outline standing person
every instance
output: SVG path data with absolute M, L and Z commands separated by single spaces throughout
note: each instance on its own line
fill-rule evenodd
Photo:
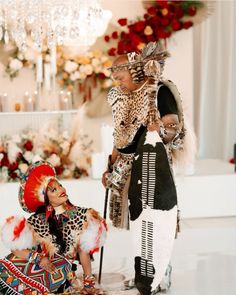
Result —
M 111 190 L 110 205 L 110 217 L 114 226 L 133 229 L 136 248 L 135 253 L 135 277 L 134 282 L 139 291 L 143 295 L 155 294 L 161 290 L 167 291 L 170 286 L 170 266 L 168 266 L 177 224 L 177 197 L 172 172 L 172 161 L 178 150 L 182 149 L 185 132 L 181 102 L 178 91 L 172 82 L 163 80 L 161 76 L 163 70 L 164 60 L 169 55 L 154 43 L 149 43 L 141 54 L 131 53 L 120 56 L 115 60 L 111 69 L 113 78 L 118 83 L 118 87 L 112 88 L 108 95 L 108 101 L 111 106 L 114 124 L 114 147 L 108 163 L 108 170 L 103 173 L 102 183 Z
M 61 293 L 71 285 L 75 277 L 73 260 L 78 259 L 83 269 L 83 286 L 80 291 L 80 294 L 103 294 L 103 292 L 95 287 L 95 277 L 92 273 L 91 261 L 90 256 L 103 245 L 106 233 L 106 226 L 105 222 L 95 210 L 74 206 L 69 200 L 65 188 L 61 185 L 56 177 L 55 170 L 48 162 L 41 161 L 30 166 L 21 183 L 19 193 L 19 200 L 21 205 L 24 210 L 33 214 L 27 219 L 13 216 L 7 219 L 5 224 L 2 229 L 2 240 L 11 250 L 11 254 L 0 260 L 0 293 L 5 294 L 30 294 L 34 295 L 54 293 Z

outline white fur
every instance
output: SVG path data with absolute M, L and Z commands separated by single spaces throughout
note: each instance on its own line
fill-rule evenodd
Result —
M 24 217 L 14 216 L 14 217 L 11 221 L 7 222 L 2 226 L 1 231 L 1 235 L 2 241 L 5 247 L 11 250 L 20 250 L 30 248 L 32 248 L 33 244 L 33 234 L 26 221 L 24 228 L 20 234 L 20 236 L 14 240 L 14 229 Z
M 106 236 L 106 230 L 104 224 L 97 220 L 90 220 L 87 228 L 80 236 L 80 248 L 84 251 L 88 253 L 98 247 L 100 248 L 101 247 L 105 244 Z M 102 229 L 102 230 L 100 234 L 99 233 L 99 228 L 101 225 Z
M 148 131 L 146 134 L 145 143 L 143 144 L 149 144 L 153 146 L 154 147 L 155 147 L 157 142 L 162 142 L 162 141 L 157 131 Z

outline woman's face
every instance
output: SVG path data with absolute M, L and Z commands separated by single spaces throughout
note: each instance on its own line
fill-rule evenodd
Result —
M 47 194 L 49 201 L 49 202 L 53 207 L 57 207 L 61 205 L 67 201 L 68 199 L 65 188 L 56 180 L 52 180 L 54 181 L 50 181 L 47 188 Z

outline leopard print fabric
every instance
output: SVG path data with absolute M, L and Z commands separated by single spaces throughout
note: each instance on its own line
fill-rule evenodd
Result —
M 70 209 L 57 216 L 61 221 L 61 229 L 63 234 L 63 238 L 66 243 L 66 247 L 64 255 L 69 258 L 73 258 L 76 253 L 76 249 L 78 245 L 78 238 L 84 227 L 87 222 L 87 215 L 90 210 L 86 208 L 83 208 L 75 206 Z M 34 214 L 28 218 L 28 222 L 36 233 L 42 238 L 46 240 L 51 241 L 56 250 L 59 250 L 57 245 L 55 241 L 55 237 L 50 234 L 49 229 L 49 225 L 46 220 L 46 216 L 44 212 L 40 214 Z
M 114 145 L 117 149 L 127 147 L 132 141 L 137 131 L 141 125 L 147 126 L 147 116 L 149 108 L 149 102 L 146 95 L 144 95 L 147 87 L 145 82 L 138 90 L 128 93 L 123 93 L 117 86 L 111 89 L 108 94 L 108 103 L 111 105 L 114 125 Z

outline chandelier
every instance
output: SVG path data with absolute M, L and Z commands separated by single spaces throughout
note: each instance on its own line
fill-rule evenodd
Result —
M 0 0 L 0 40 L 3 39 L 6 44 L 11 40 L 15 42 L 18 48 L 23 51 L 27 49 L 27 39 L 30 39 L 37 50 L 40 52 L 46 43 L 47 48 L 51 49 L 57 45 L 76 46 L 82 49 L 86 49 L 95 43 L 96 39 L 104 34 L 112 15 L 110 11 L 102 9 L 99 0 Z

